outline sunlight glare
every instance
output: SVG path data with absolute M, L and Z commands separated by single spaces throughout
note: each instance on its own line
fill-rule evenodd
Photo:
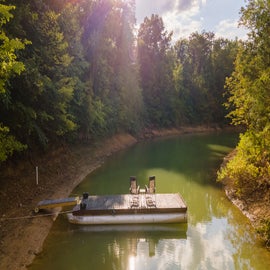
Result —
M 132 254 L 130 257 L 129 255 L 129 266 L 128 270 L 135 270 L 135 258 Z

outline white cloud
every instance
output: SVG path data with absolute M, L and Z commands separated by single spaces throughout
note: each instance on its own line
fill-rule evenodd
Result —
M 206 5 L 207 0 L 202 0 L 202 5 Z
M 224 20 L 220 21 L 218 25 L 215 28 L 215 33 L 216 37 L 222 37 L 230 39 L 235 39 L 237 36 L 239 39 L 243 39 L 243 40 L 247 38 L 247 33 L 245 30 L 245 29 L 238 27 L 238 20 L 233 20 L 227 19 L 229 20 Z
M 203 20 L 198 17 L 200 10 L 200 6 L 206 2 L 206 0 L 193 0 L 191 1 L 180 1 L 176 2 L 173 10 L 168 12 L 163 15 L 163 20 L 166 28 L 174 33 L 173 38 L 174 41 L 179 39 L 181 37 L 189 37 L 190 33 L 198 31 L 198 32 L 202 31 L 202 26 Z
M 176 14 L 180 15 L 180 14 L 185 17 L 189 14 L 189 17 L 194 16 L 194 12 L 198 13 L 201 5 L 204 5 L 206 2 L 206 0 L 178 0 L 174 1 L 170 0 L 136 0 L 136 7 L 137 19 L 138 23 L 141 23 L 146 16 L 151 16 L 151 14 L 158 14 L 162 17 L 165 15 L 172 14 Z
M 166 30 L 169 32 L 173 31 L 173 39 L 174 41 L 182 37 L 187 37 L 193 32 L 202 30 L 202 20 L 195 17 L 199 14 L 200 10 L 200 6 L 206 3 L 206 0 L 180 0 L 176 1 L 166 0 L 158 0 L 154 1 L 146 0 L 137 0 L 137 9 L 138 23 L 141 23 L 143 21 L 142 14 L 144 14 L 143 17 L 150 16 L 154 13 L 162 17 Z
M 191 33 L 196 31 L 200 32 L 202 29 L 202 21 L 200 20 L 195 20 L 189 17 L 184 17 L 184 18 L 176 14 L 169 13 L 164 16 L 163 19 L 165 26 L 168 31 L 173 31 L 173 39 L 176 40 L 180 38 L 181 37 L 188 37 Z
M 145 16 L 149 17 L 153 14 L 157 14 L 164 19 L 163 20 L 166 30 L 169 32 L 173 31 L 173 42 L 180 38 L 187 37 L 194 32 L 211 31 L 215 33 L 216 37 L 222 37 L 230 39 L 237 37 L 240 39 L 246 39 L 246 31 L 242 28 L 238 28 L 238 22 L 239 16 L 238 14 L 241 4 L 245 0 L 214 0 L 216 1 L 198 0 L 136 0 L 136 11 L 138 24 L 142 23 Z
M 228 225 L 226 218 L 219 219 L 214 217 L 209 223 L 198 223 L 195 225 L 188 225 L 187 239 L 161 239 L 155 246 L 155 256 L 150 257 L 148 256 L 149 242 L 139 242 L 137 248 L 137 255 L 135 258 L 135 263 L 138 268 L 145 268 L 162 270 L 165 269 L 222 269 L 233 269 L 234 263 L 232 244 L 227 235 Z

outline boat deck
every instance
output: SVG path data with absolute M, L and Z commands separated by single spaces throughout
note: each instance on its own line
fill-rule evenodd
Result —
M 187 207 L 184 201 L 179 194 L 143 194 L 133 194 L 111 195 L 90 196 L 86 199 L 83 199 L 80 205 L 76 206 L 73 211 L 73 214 L 84 215 L 95 214 L 116 213 L 118 214 L 123 213 L 123 214 L 136 212 L 137 213 L 155 213 L 178 212 L 184 213 L 187 211 Z

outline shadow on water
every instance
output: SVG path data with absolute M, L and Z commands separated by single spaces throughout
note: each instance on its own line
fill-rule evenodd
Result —
M 106 162 L 106 164 L 87 177 L 85 181 L 78 186 L 75 192 L 84 192 L 83 188 L 90 188 L 90 194 L 104 194 L 109 191 L 110 194 L 128 193 L 129 183 L 129 176 L 135 175 L 141 187 L 148 184 L 148 177 L 155 174 L 157 178 L 157 191 L 164 192 L 177 192 L 176 182 L 180 183 L 179 176 L 186 179 L 184 181 L 192 181 L 200 185 L 210 185 L 216 188 L 217 184 L 215 181 L 216 172 L 220 165 L 224 156 L 236 145 L 238 138 L 238 134 L 230 134 L 229 135 L 217 136 L 217 134 L 209 134 L 183 135 L 178 137 L 166 139 L 156 139 L 150 142 L 140 143 L 129 149 L 116 154 Z M 168 180 L 168 176 L 173 177 Z M 177 179 L 172 178 L 177 177 Z
M 131 225 L 102 225 L 78 226 L 74 225 L 68 229 L 71 233 L 75 235 L 75 238 L 81 238 L 78 236 L 82 236 L 84 240 L 89 239 L 93 239 L 94 235 L 98 235 L 98 237 L 102 237 L 107 238 L 113 237 L 114 241 L 118 241 L 123 238 L 124 239 L 136 240 L 137 242 L 141 239 L 144 239 L 146 241 L 154 241 L 157 245 L 160 240 L 169 239 L 187 239 L 187 224 L 155 224 L 135 225 L 129 224 Z
M 233 138 L 224 136 L 222 141 L 220 137 L 215 135 L 203 134 L 198 135 L 190 135 L 182 136 L 169 140 L 165 140 L 161 143 L 156 143 L 156 141 L 141 146 L 136 149 L 134 156 L 140 156 L 133 163 L 139 162 L 138 170 L 143 167 L 161 169 L 183 175 L 187 178 L 200 184 L 212 184 L 213 182 L 209 181 L 208 176 L 209 172 L 209 168 L 213 168 L 217 169 L 222 159 L 235 144 L 232 143 Z M 202 177 L 202 173 L 205 173 L 205 177 Z M 146 178 L 145 174 L 141 177 Z

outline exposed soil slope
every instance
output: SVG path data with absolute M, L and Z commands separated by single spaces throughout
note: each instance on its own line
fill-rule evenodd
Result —
M 43 243 L 53 223 L 54 216 L 17 219 L 8 219 L 10 218 L 28 216 L 33 216 L 33 209 L 40 200 L 67 197 L 78 184 L 90 173 L 102 164 L 106 158 L 116 151 L 123 149 L 137 142 L 135 138 L 127 134 L 122 134 L 101 142 L 94 146 L 82 145 L 71 148 L 63 147 L 47 154 L 43 157 L 35 160 L 20 162 L 17 166 L 10 168 L 1 174 L 0 182 L 1 186 L 0 197 L 0 269 L 11 270 L 25 269 L 33 260 L 36 255 L 41 252 Z M 35 166 L 39 166 L 39 185 L 36 185 L 35 172 Z

